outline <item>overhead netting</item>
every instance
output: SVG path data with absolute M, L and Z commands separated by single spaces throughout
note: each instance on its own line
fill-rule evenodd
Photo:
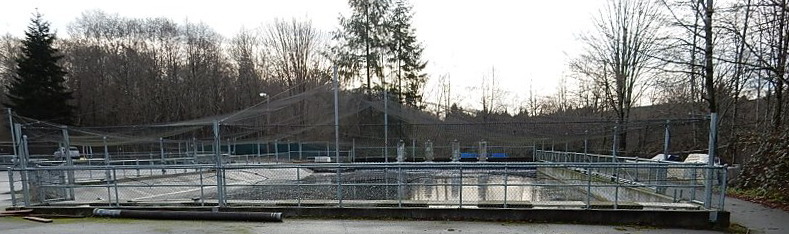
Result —
M 473 151 L 484 141 L 494 153 L 498 152 L 510 157 L 530 157 L 534 148 L 580 151 L 586 146 L 589 152 L 608 153 L 614 146 L 614 137 L 625 137 L 627 144 L 619 153 L 646 157 L 662 152 L 666 125 L 671 126 L 672 135 L 692 135 L 672 145 L 686 149 L 704 149 L 708 123 L 703 119 L 676 119 L 668 123 L 663 119 L 644 119 L 618 123 L 610 119 L 564 115 L 514 118 L 500 114 L 454 110 L 439 114 L 402 105 L 381 94 L 370 95 L 358 90 L 344 90 L 338 93 L 339 111 L 337 115 L 340 149 L 334 148 L 335 130 L 334 91 L 330 83 L 297 93 L 291 90 L 261 98 L 257 104 L 236 112 L 176 122 L 139 125 L 105 126 L 63 126 L 14 114 L 14 122 L 22 125 L 22 134 L 26 136 L 30 153 L 44 158 L 51 157 L 58 148 L 66 145 L 75 146 L 84 154 L 99 155 L 104 152 L 104 148 L 116 155 L 127 155 L 127 158 L 184 157 L 195 154 L 211 152 L 217 142 L 222 152 L 231 155 L 269 155 L 273 152 L 279 157 L 279 152 L 288 152 L 287 156 L 304 160 L 317 156 L 330 156 L 340 151 L 345 161 L 377 161 L 395 157 L 398 145 L 405 145 L 410 159 L 417 160 L 423 157 L 428 140 L 433 145 L 436 159 L 448 159 L 451 142 L 459 142 L 465 152 Z M 215 132 L 214 123 L 219 125 Z

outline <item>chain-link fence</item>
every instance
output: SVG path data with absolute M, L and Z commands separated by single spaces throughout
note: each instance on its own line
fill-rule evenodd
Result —
M 15 205 L 99 203 L 114 206 L 145 203 L 195 205 L 224 205 L 246 204 L 275 205 L 509 207 L 634 208 L 697 209 L 702 205 L 715 209 L 722 209 L 722 193 L 725 189 L 725 169 L 720 166 L 709 167 L 694 161 L 675 163 L 666 162 L 709 152 L 707 137 L 711 120 L 697 116 L 667 120 L 634 116 L 627 121 L 584 117 L 589 115 L 513 116 L 482 111 L 446 110 L 440 113 L 386 101 L 380 97 L 352 92 L 335 93 L 338 89 L 323 86 L 296 94 L 272 95 L 254 106 L 232 113 L 170 123 L 111 126 L 65 126 L 12 114 L 10 121 L 14 154 L 10 160 L 9 179 L 23 182 L 11 189 Z M 662 155 L 659 161 L 646 160 Z
M 220 166 L 205 164 L 160 165 L 62 166 L 35 167 L 9 170 L 9 181 L 22 180 L 24 187 L 13 198 L 14 205 L 88 204 L 112 206 L 151 204 L 170 204 L 188 206 L 236 206 L 240 205 L 297 206 L 335 206 L 344 207 L 359 206 L 480 207 L 537 207 L 636 209 L 703 209 L 704 192 L 700 192 L 708 182 L 714 187 L 712 209 L 722 209 L 723 201 L 719 192 L 726 188 L 721 179 L 707 180 L 701 177 L 686 177 L 709 169 L 719 178 L 725 175 L 725 169 L 718 167 L 709 168 L 703 165 L 670 164 L 645 162 L 583 163 L 566 161 L 559 163 L 416 163 L 313 164 L 224 164 Z M 539 152 L 538 157 L 548 157 L 547 153 Z M 636 173 L 643 174 L 637 179 L 633 178 Z

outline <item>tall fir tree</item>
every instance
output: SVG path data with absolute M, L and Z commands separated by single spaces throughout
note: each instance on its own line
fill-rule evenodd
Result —
M 31 118 L 65 124 L 71 124 L 73 107 L 67 103 L 73 98 L 71 92 L 64 86 L 66 71 L 57 63 L 63 57 L 53 45 L 56 38 L 55 34 L 50 32 L 50 24 L 42 19 L 42 15 L 36 12 L 25 34 L 25 38 L 22 42 L 22 57 L 17 60 L 16 75 L 7 87 L 8 91 L 7 96 L 10 102 L 3 105 L 10 108 L 20 115 Z
M 333 51 L 338 57 L 336 62 L 340 69 L 339 73 L 346 79 L 354 79 L 363 73 L 367 79 L 360 80 L 364 85 L 365 90 L 370 94 L 372 89 L 377 85 L 373 84 L 372 77 L 376 76 L 383 80 L 383 69 L 384 65 L 382 59 L 384 55 L 388 50 L 387 46 L 389 38 L 387 17 L 390 10 L 391 0 L 349 0 L 348 3 L 352 14 L 348 17 L 340 17 L 340 29 L 334 33 L 334 40 L 339 41 L 338 45 L 333 48 Z
M 388 43 L 389 51 L 391 55 L 388 62 L 393 66 L 396 73 L 396 81 L 389 91 L 396 94 L 399 103 L 416 108 L 423 108 L 422 103 L 422 91 L 427 79 L 427 75 L 422 72 L 427 63 L 423 61 L 421 57 L 424 49 L 421 44 L 416 40 L 416 31 L 411 25 L 412 15 L 411 11 L 412 7 L 407 0 L 397 0 L 390 16 L 391 20 L 388 26 L 391 33 L 391 39 Z

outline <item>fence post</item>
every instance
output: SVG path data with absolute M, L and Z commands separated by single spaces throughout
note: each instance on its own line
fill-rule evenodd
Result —
M 298 193 L 297 200 L 298 203 L 297 204 L 298 207 L 301 207 L 302 194 L 301 185 L 300 168 L 298 167 L 296 167 L 297 183 L 297 189 Z M 301 147 L 301 142 L 300 145 Z
M 20 148 L 19 153 L 21 157 L 20 160 L 20 167 L 22 168 L 21 179 L 23 191 L 23 200 L 26 207 L 30 206 L 30 199 L 29 184 L 30 174 L 27 170 L 27 162 L 29 161 L 29 157 L 27 145 L 27 138 L 26 134 L 21 136 L 21 141 L 19 144 Z M 12 193 L 15 191 L 11 191 Z M 18 132 L 21 133 L 21 131 Z
M 452 153 L 451 160 L 453 162 L 459 162 L 461 158 L 461 152 L 459 143 L 457 139 L 455 139 L 451 144 Z
M 337 72 L 337 66 L 335 65 L 333 69 L 334 83 L 333 81 L 334 89 L 334 119 L 335 141 L 335 157 L 337 162 L 339 163 L 339 152 L 340 148 L 339 139 L 339 89 L 339 82 Z
M 398 164 L 398 178 L 397 182 L 398 188 L 398 207 L 402 207 L 402 198 L 403 194 L 402 181 L 402 171 L 401 164 Z
M 665 130 L 664 137 L 664 142 L 663 153 L 667 159 L 669 154 L 670 140 L 670 120 L 666 120 Z
M 706 174 L 705 183 L 705 196 L 704 205 L 706 209 L 710 209 L 712 201 L 712 188 L 713 176 L 712 169 L 714 166 L 716 153 L 717 141 L 717 125 L 718 117 L 717 113 L 710 113 L 710 131 L 709 135 L 708 156 L 708 161 L 705 170 Z
M 504 202 L 503 207 L 506 208 L 507 208 L 508 204 L 507 202 L 508 198 L 508 170 L 507 163 L 505 163 L 504 166 Z
M 199 164 L 197 149 L 197 144 L 196 139 L 194 136 L 192 139 L 192 143 L 193 157 L 192 164 Z
M 164 165 L 166 165 L 165 157 L 164 142 L 163 138 L 159 138 L 160 154 L 161 159 L 161 163 L 164 167 Z M 163 166 L 162 171 L 162 174 L 166 174 L 166 170 Z
M 63 154 L 66 158 L 67 166 L 72 167 L 74 166 L 72 158 L 70 152 L 70 142 L 68 130 L 67 126 L 63 125 L 61 129 L 63 135 L 64 145 L 64 150 Z M 68 197 L 69 201 L 74 199 L 74 191 L 72 186 L 75 182 L 74 173 L 73 169 L 67 171 L 68 189 Z M 26 154 L 30 152 L 26 150 Z M 26 159 L 30 159 L 27 156 Z
M 487 160 L 487 142 L 484 140 L 483 140 L 478 143 L 479 144 L 478 161 L 481 162 L 486 162 Z
M 416 149 L 415 151 L 416 147 L 416 140 L 414 139 L 412 139 L 412 159 L 415 163 L 416 159 L 416 153 L 415 155 Z
M 720 198 L 719 203 L 719 210 L 724 210 L 727 187 L 727 183 L 728 171 L 724 168 L 721 169 L 722 173 L 721 183 L 720 185 L 719 194 Z
M 460 176 L 459 185 L 459 208 L 462 209 L 463 203 L 463 170 L 462 166 L 459 166 L 459 178 Z
M 109 167 L 111 163 L 110 162 L 110 157 L 108 151 L 107 141 L 107 137 L 105 136 L 103 136 L 104 156 L 104 160 L 105 166 Z M 109 169 L 105 170 L 105 180 L 109 181 L 111 178 Z M 108 189 L 108 194 L 109 192 L 109 187 Z
M 11 134 L 12 143 L 12 147 L 14 155 L 14 157 L 11 162 L 13 162 L 19 158 L 17 148 L 17 141 L 18 143 L 17 134 L 18 134 L 15 130 L 15 125 L 13 121 L 13 117 L 12 110 L 11 108 L 6 108 L 9 122 L 9 126 Z M 13 195 L 13 189 L 11 192 L 12 192 Z
M 532 162 L 537 161 L 536 156 L 537 151 L 536 146 L 536 142 L 534 141 L 532 141 Z
M 590 209 L 591 207 L 591 190 L 592 170 L 592 165 L 591 161 L 590 161 L 586 168 L 587 176 L 587 184 L 586 203 L 586 209 Z
M 226 206 L 225 202 L 224 185 L 224 180 L 220 147 L 221 142 L 219 124 L 218 120 L 214 120 L 213 123 L 214 143 L 213 145 L 215 157 L 216 176 L 218 204 L 221 208 L 222 207 Z
M 16 198 L 16 194 L 14 186 L 14 178 L 13 174 L 14 172 L 13 167 L 9 167 L 7 168 L 8 170 L 9 185 L 10 193 L 11 197 L 12 207 L 16 207 L 17 205 Z
M 200 198 L 201 206 L 204 206 L 205 202 L 204 197 L 204 186 L 203 171 L 201 167 L 199 170 L 200 171 L 199 173 L 200 191 Z
M 593 161 L 589 158 L 588 153 L 588 130 L 585 130 L 584 133 L 584 160 L 588 160 L 588 162 L 589 162 Z
M 396 159 L 398 163 L 400 163 L 404 162 L 406 158 L 405 153 L 405 144 L 403 140 L 401 139 L 398 144 L 397 147 L 396 151 L 397 155 Z
M 114 187 L 114 193 L 115 197 L 116 207 L 118 207 L 120 206 L 119 201 L 119 196 L 117 180 L 117 176 L 116 169 L 113 168 L 112 170 L 112 174 Z
M 384 153 L 386 158 L 388 158 L 388 107 L 388 93 L 385 86 L 384 88 L 383 90 L 384 96 L 384 143 L 385 141 L 384 148 Z M 384 81 L 384 86 L 386 85 Z
M 337 193 L 336 195 L 338 200 L 338 204 L 341 209 L 343 206 L 343 204 L 342 199 L 343 201 L 342 194 L 342 182 L 341 167 L 339 162 L 336 162 L 337 172 L 336 170 L 337 176 Z

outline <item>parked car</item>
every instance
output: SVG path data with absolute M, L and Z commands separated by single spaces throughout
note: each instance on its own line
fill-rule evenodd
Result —
M 73 159 L 79 159 L 81 156 L 77 147 L 73 146 L 72 145 L 69 149 L 68 155 Z M 53 153 L 55 157 L 56 160 L 66 160 L 66 159 L 63 155 L 64 148 L 62 147 L 61 147 Z

